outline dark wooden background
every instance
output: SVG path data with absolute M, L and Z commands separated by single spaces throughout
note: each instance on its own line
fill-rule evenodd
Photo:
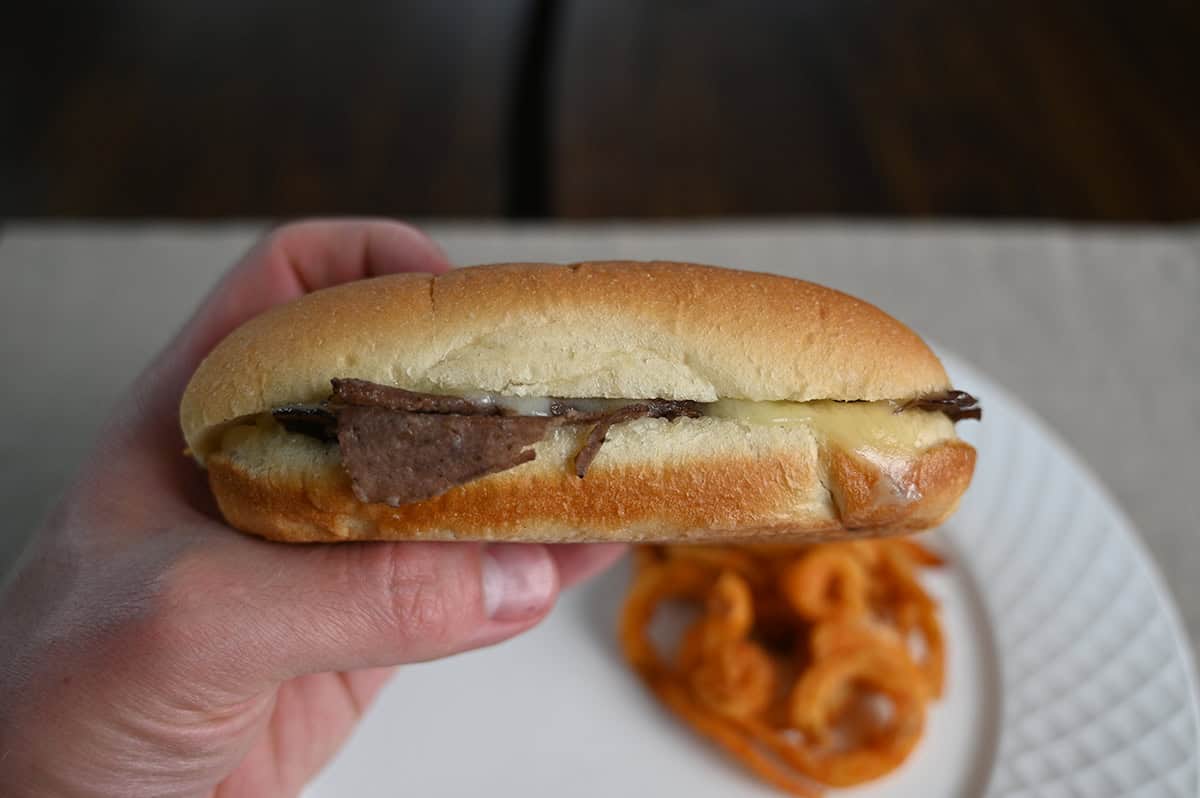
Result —
M 478 217 L 656 217 L 783 214 L 1009 217 L 1163 221 L 1200 218 L 1200 2 L 892 0 L 461 0 L 454 2 L 149 0 L 29 3 L 0 26 L 0 216 L 196 217 L 200 218 L 357 212 Z

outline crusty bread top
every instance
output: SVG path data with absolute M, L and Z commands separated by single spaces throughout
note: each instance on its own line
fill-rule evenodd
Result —
M 227 421 L 289 403 L 327 398 L 332 377 L 354 377 L 417 391 L 453 394 L 488 392 L 525 396 L 659 398 L 711 401 L 721 398 L 804 401 L 901 399 L 950 387 L 939 360 L 913 331 L 870 304 L 820 285 L 774 275 L 673 262 L 594 262 L 568 266 L 548 264 L 500 264 L 459 269 L 441 276 L 397 274 L 321 290 L 250 320 L 224 339 L 200 365 L 183 395 L 180 420 L 189 446 L 203 457 L 209 432 Z

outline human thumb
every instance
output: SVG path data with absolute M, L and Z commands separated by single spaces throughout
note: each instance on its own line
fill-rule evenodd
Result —
M 231 535 L 222 529 L 223 539 L 183 555 L 164 577 L 163 596 L 173 618 L 161 628 L 171 638 L 170 648 L 189 652 L 188 661 L 218 681 L 250 691 L 305 673 L 349 670 L 424 661 L 499 642 L 535 625 L 552 608 L 559 586 L 557 567 L 547 547 L 533 544 L 423 543 L 350 543 L 300 546 L 275 544 Z

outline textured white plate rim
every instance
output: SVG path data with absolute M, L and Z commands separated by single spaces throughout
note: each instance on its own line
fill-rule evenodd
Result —
M 1059 434 L 1020 398 L 951 351 L 938 347 L 939 354 L 950 373 L 971 375 L 972 381 L 987 385 L 988 397 L 1001 396 L 1004 402 L 1016 409 L 1039 436 L 1047 440 L 1078 471 L 1097 493 L 1106 506 L 1106 510 L 1115 518 L 1126 533 L 1130 544 L 1159 598 L 1160 607 L 1167 617 L 1177 655 L 1183 664 L 1187 684 L 1190 709 L 1194 719 L 1200 724 L 1200 689 L 1195 659 L 1181 614 L 1163 574 L 1138 528 L 1128 516 L 1104 483 L 1092 469 Z
M 1170 634 L 1173 651 L 1182 671 L 1186 689 L 1187 710 L 1194 728 L 1200 727 L 1200 691 L 1195 660 L 1181 614 L 1164 576 L 1139 530 L 1096 473 L 1052 427 L 1022 399 L 961 357 L 944 347 L 936 346 L 937 351 L 956 385 L 966 382 L 983 397 L 985 416 L 988 402 L 995 402 L 997 398 L 1011 409 L 1077 473 L 1103 506 L 1105 513 L 1115 521 L 1135 561 L 1130 563 L 1130 570 L 1141 569 L 1146 583 L 1155 595 L 1157 611 L 1162 614 Z M 977 591 L 986 594 L 986 580 L 977 579 L 969 555 L 960 560 L 960 564 L 969 572 Z M 992 767 L 1003 761 L 1004 753 L 998 749 L 992 752 Z M 959 543 L 952 535 L 942 535 L 955 548 L 961 550 Z M 1200 759 L 1200 751 L 1193 754 Z

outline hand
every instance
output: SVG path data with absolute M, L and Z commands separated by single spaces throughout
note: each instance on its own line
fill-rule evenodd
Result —
M 387 221 L 320 221 L 284 226 L 259 243 L 226 275 L 190 322 L 133 386 L 111 419 L 93 455 L 0 596 L 0 796 L 294 796 L 336 751 L 397 664 L 433 659 L 502 641 L 533 626 L 550 610 L 558 591 L 611 563 L 621 547 L 407 543 L 281 545 L 244 536 L 223 525 L 195 463 L 185 457 L 177 419 L 179 396 L 201 357 L 236 325 L 269 307 L 324 286 L 389 271 L 443 271 L 449 266 L 435 245 L 412 227 Z

